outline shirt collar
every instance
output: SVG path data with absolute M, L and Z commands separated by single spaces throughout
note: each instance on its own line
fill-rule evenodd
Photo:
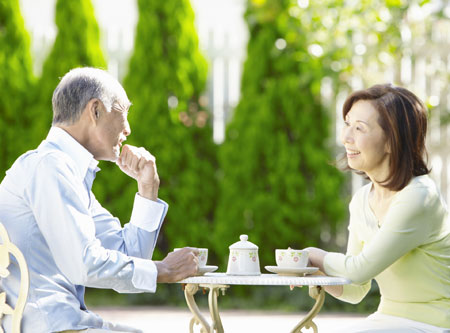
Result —
M 68 133 L 64 130 L 58 127 L 52 126 L 47 136 L 46 141 L 55 145 L 62 151 L 66 153 L 74 160 L 79 172 L 82 177 L 85 177 L 88 171 L 95 172 L 99 171 L 98 165 L 98 161 L 94 159 L 93 155 L 77 141 Z

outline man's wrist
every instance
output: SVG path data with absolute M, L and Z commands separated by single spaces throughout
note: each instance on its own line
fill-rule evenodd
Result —
M 156 187 L 154 186 L 142 185 L 138 183 L 138 191 L 139 195 L 145 198 L 150 200 L 157 201 L 158 195 L 158 191 L 159 187 L 157 185 Z
M 158 283 L 162 283 L 167 282 L 168 278 L 169 275 L 167 266 L 161 261 L 154 261 L 155 266 L 156 264 L 157 272 L 157 281 Z

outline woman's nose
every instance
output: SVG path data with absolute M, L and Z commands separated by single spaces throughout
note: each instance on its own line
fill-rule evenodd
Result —
M 353 132 L 351 127 L 349 125 L 347 128 L 347 126 L 343 128 L 341 134 L 341 140 L 343 144 L 348 143 L 353 143 Z

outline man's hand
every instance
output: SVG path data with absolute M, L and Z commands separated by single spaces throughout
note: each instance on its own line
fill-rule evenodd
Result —
M 149 153 L 146 149 L 136 147 L 129 145 L 124 145 L 120 155 L 116 163 L 123 172 L 134 179 L 138 182 L 138 190 L 140 195 L 148 199 L 156 201 L 158 196 L 158 191 L 160 182 L 156 167 L 155 157 Z
M 199 253 L 198 249 L 185 247 L 181 249 L 174 252 L 170 252 L 162 261 L 155 262 L 158 272 L 157 283 L 163 282 L 168 283 L 176 282 L 185 278 L 196 275 L 198 272 L 198 257 L 197 257 Z

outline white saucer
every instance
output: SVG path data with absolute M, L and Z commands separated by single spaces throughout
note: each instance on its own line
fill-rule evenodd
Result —
M 218 269 L 218 266 L 208 265 L 201 267 L 198 268 L 198 272 L 197 275 L 202 275 L 206 273 L 212 272 Z
M 265 266 L 265 269 L 271 272 L 276 273 L 279 275 L 292 276 L 303 276 L 303 275 L 315 273 L 318 269 L 317 267 L 313 267 L 295 268 L 287 268 L 276 266 Z

